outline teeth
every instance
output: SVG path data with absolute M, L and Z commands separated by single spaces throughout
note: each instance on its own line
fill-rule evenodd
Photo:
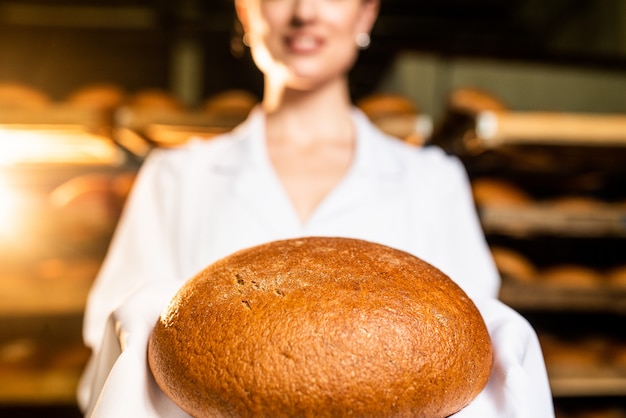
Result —
M 299 36 L 292 39 L 292 43 L 295 47 L 299 48 L 306 49 L 312 48 L 316 46 L 316 41 L 314 37 L 308 36 Z

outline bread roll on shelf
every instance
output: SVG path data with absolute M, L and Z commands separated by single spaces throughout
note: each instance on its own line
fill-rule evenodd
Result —
M 448 99 L 448 109 L 452 111 L 463 113 L 474 116 L 483 112 L 503 112 L 507 111 L 507 107 L 504 102 L 486 90 L 478 87 L 462 87 L 454 90 L 450 95 Z
M 606 342 L 597 337 L 586 337 L 570 338 L 566 339 L 552 334 L 540 334 L 540 341 L 549 374 L 559 373 L 579 376 L 604 365 L 606 358 L 605 354 L 606 348 Z
M 109 110 L 123 105 L 127 98 L 127 93 L 124 88 L 114 83 L 108 83 L 104 82 L 91 84 L 79 87 L 68 95 L 65 100 L 68 104 L 78 107 Z
M 595 213 L 599 213 L 603 211 L 614 209 L 620 209 L 616 206 L 613 206 L 609 203 L 603 201 L 593 197 L 570 195 L 565 195 L 548 199 L 544 202 L 547 207 L 567 213 L 587 215 L 591 216 Z
M 182 111 L 186 110 L 186 107 L 179 99 L 169 92 L 161 89 L 153 88 L 141 90 L 129 96 L 127 102 L 128 106 L 139 109 L 157 109 L 165 111 Z
M 52 101 L 47 94 L 31 86 L 22 83 L 12 82 L 4 82 L 0 84 L 0 108 L 13 108 L 37 110 L 45 108 L 50 105 Z
M 528 207 L 534 200 L 521 188 L 509 181 L 503 179 L 492 177 L 483 177 L 472 180 L 471 186 L 474 199 L 477 206 L 482 207 Z
M 561 264 L 542 269 L 540 272 L 540 281 L 541 285 L 560 289 L 579 290 L 589 290 L 600 289 L 604 287 L 605 283 L 602 273 L 590 267 L 574 264 Z
M 245 119 L 250 112 L 259 102 L 258 98 L 249 91 L 238 89 L 231 89 L 219 92 L 207 98 L 201 106 L 202 111 L 212 115 L 220 116 L 229 119 L 233 118 L 242 120 Z
M 503 279 L 509 279 L 532 285 L 536 283 L 538 274 L 535 266 L 530 260 L 519 252 L 512 249 L 498 246 L 492 246 L 490 249 L 496 265 Z
M 408 98 L 400 94 L 390 93 L 378 92 L 362 98 L 356 104 L 376 126 L 384 132 L 392 136 L 400 139 L 414 146 L 421 146 L 428 142 L 432 133 L 433 127 L 432 119 L 427 115 L 423 114 L 415 104 Z

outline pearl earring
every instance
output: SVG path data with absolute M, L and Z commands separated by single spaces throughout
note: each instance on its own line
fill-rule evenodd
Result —
M 359 48 L 363 50 L 368 48 L 370 44 L 371 38 L 370 40 L 370 35 L 367 33 L 363 32 L 356 35 L 356 43 Z

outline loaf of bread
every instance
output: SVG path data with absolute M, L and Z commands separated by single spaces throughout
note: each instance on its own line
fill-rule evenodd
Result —
M 136 109 L 142 109 L 160 111 L 171 111 L 176 112 L 185 110 L 185 107 L 181 100 L 168 91 L 156 88 L 147 88 L 139 91 L 130 96 L 128 100 L 128 105 Z
M 9 107 L 25 109 L 42 109 L 48 106 L 51 102 L 50 98 L 44 92 L 29 85 L 15 82 L 0 82 L 0 107 Z
M 588 214 L 598 210 L 606 209 L 610 206 L 602 201 L 592 197 L 580 196 L 561 196 L 549 200 L 546 202 L 549 207 L 569 213 L 569 212 L 576 213 L 581 213 Z
M 158 385 L 181 408 L 195 417 L 235 417 L 242 416 L 291 417 L 295 416 L 446 417 L 462 409 L 480 393 L 488 381 L 492 365 L 492 346 L 485 324 L 477 308 L 462 290 L 440 271 L 410 254 L 377 244 L 353 239 L 316 237 L 277 241 L 240 251 L 213 264 L 184 284 L 162 313 L 151 334 L 148 351 L 149 364 Z
M 95 83 L 82 86 L 71 92 L 66 99 L 66 103 L 76 106 L 97 109 L 113 109 L 123 104 L 127 97 L 127 93 L 124 88 L 114 83 Z
M 548 371 L 556 374 L 571 373 L 580 373 L 580 369 L 595 369 L 602 365 L 603 354 L 602 351 L 602 341 L 592 337 L 582 337 L 575 339 L 569 339 L 553 335 L 548 335 L 544 334 L 540 336 L 541 346 Z
M 557 264 L 543 269 L 540 274 L 542 283 L 547 286 L 551 286 L 570 289 L 597 289 L 603 286 L 604 280 L 602 274 L 593 268 L 576 264 Z
M 258 103 L 258 100 L 254 94 L 246 90 L 236 89 L 228 89 L 230 90 L 225 90 L 208 97 L 203 103 L 202 107 L 206 113 L 229 117 L 238 117 L 245 118 Z
M 505 278 L 511 278 L 526 283 L 535 283 L 537 276 L 537 270 L 533 263 L 525 256 L 519 252 L 509 248 L 498 246 L 492 246 L 490 249 L 497 268 L 500 274 Z

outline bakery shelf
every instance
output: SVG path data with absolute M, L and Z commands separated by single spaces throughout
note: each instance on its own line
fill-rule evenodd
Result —
M 488 149 L 508 145 L 535 145 L 582 146 L 596 147 L 601 146 L 626 146 L 626 115 L 618 114 L 586 114 L 550 112 L 496 112 L 486 111 L 477 113 L 475 121 L 475 135 L 464 137 L 468 147 Z
M 471 178 L 476 179 L 492 177 L 522 185 L 528 193 L 527 201 L 487 201 L 476 199 L 480 221 L 492 248 L 501 247 L 519 250 L 519 254 L 498 253 L 502 278 L 500 300 L 527 316 L 536 329 L 547 328 L 554 332 L 552 346 L 542 341 L 552 393 L 555 398 L 576 400 L 576 408 L 589 399 L 626 398 L 626 371 L 622 359 L 623 333 L 618 329 L 626 313 L 626 287 L 612 274 L 614 267 L 622 263 L 621 244 L 626 237 L 626 201 L 623 193 L 626 176 L 626 114 L 598 114 L 540 111 L 511 111 L 493 101 L 482 101 L 475 106 L 464 107 L 453 102 L 448 114 L 434 136 L 433 142 L 462 159 Z M 525 256 L 532 254 L 534 263 L 525 263 Z M 565 267 L 580 267 L 570 274 Z M 607 338 L 598 343 L 593 337 Z
M 246 115 L 222 115 L 201 111 L 169 111 L 150 109 L 137 109 L 130 107 L 123 107 L 116 111 L 114 117 L 114 138 L 124 146 L 132 141 L 131 149 L 140 148 L 143 140 L 148 146 L 145 151 L 139 152 L 145 154 L 150 146 L 173 147 L 183 144 L 192 137 L 197 136 L 209 138 L 218 134 L 232 130 L 236 126 L 244 120 Z
M 605 396 L 626 396 L 626 372 L 618 370 L 605 369 L 601 368 L 582 370 L 578 370 L 574 367 L 565 369 L 549 369 L 548 374 L 553 396 L 558 397 L 582 397 Z
M 574 209 L 570 210 L 560 207 L 555 207 L 549 204 L 537 204 L 519 207 L 492 206 L 494 207 L 483 206 L 479 208 L 479 214 L 485 233 L 490 234 L 496 233 L 517 236 L 542 235 L 555 235 L 587 237 L 626 237 L 626 205 L 616 206 L 608 205 L 587 210 Z
M 482 172 L 519 173 L 536 176 L 538 173 L 569 176 L 597 170 L 606 175 L 614 173 L 623 177 L 626 158 L 626 114 L 594 114 L 580 113 L 513 111 L 499 110 L 501 111 L 454 112 L 440 125 L 433 137 L 433 142 L 450 152 L 459 156 L 473 173 Z
M 75 404 L 77 383 L 91 352 L 83 344 L 81 335 L 82 321 L 82 313 L 73 314 L 3 315 L 3 320 L 0 324 L 0 404 Z
M 549 285 L 520 283 L 514 279 L 504 277 L 499 297 L 505 303 L 516 309 L 523 310 L 562 311 L 614 312 L 620 314 L 626 313 L 626 289 L 615 289 L 606 287 L 593 289 L 580 289 Z
M 0 114 L 0 166 L 11 166 L 17 164 L 51 164 L 62 165 L 77 164 L 85 166 L 121 166 L 126 160 L 126 154 L 112 141 L 110 133 L 111 127 L 110 115 L 106 111 L 62 104 L 47 106 L 41 109 L 27 109 L 2 107 Z
M 0 381 L 0 404 L 30 404 L 28 405 L 73 404 L 76 402 L 76 389 L 82 370 L 76 369 L 74 370 L 64 370 L 42 371 L 36 372 L 30 371 L 12 372 L 2 371 Z
M 88 278 L 80 280 L 36 280 L 30 280 L 3 278 L 0 288 L 1 295 L 0 300 L 0 315 L 50 315 L 83 313 L 88 293 L 92 280 Z

